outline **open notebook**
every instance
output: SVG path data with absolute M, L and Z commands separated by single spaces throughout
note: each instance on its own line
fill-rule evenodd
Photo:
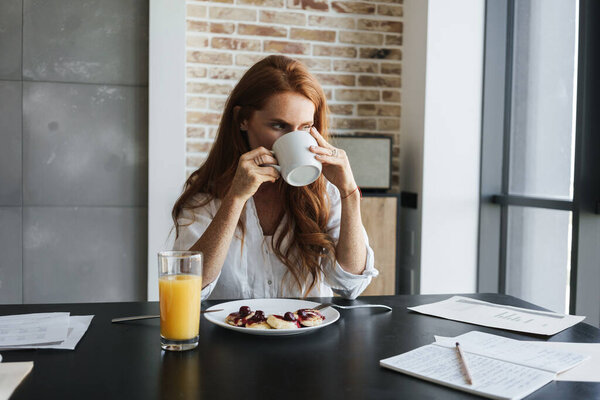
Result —
M 446 386 L 494 399 L 521 399 L 555 379 L 556 374 L 574 367 L 589 357 L 574 353 L 553 350 L 527 342 L 515 340 L 476 331 L 453 338 L 436 337 L 436 342 L 396 356 L 381 360 L 380 365 L 387 368 Z M 465 354 L 473 380 L 473 385 L 467 384 L 459 363 L 454 345 L 458 340 Z

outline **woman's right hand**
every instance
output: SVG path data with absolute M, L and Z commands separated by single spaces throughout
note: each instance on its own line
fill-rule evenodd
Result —
M 273 156 L 269 150 L 262 146 L 241 155 L 236 172 L 229 190 L 228 195 L 241 200 L 245 202 L 254 195 L 262 183 L 267 182 L 274 182 L 279 178 L 280 174 L 275 168 L 267 166 L 260 166 L 266 164 L 277 164 L 277 160 Z

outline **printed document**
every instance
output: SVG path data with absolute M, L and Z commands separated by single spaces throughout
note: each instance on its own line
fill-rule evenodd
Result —
M 449 299 L 434 303 L 407 308 L 420 313 L 473 324 L 515 331 L 545 335 L 553 335 L 582 321 L 586 317 L 561 314 L 496 304 L 461 296 L 454 296 Z

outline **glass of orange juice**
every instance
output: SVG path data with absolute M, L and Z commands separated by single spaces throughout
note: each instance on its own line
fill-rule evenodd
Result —
M 161 346 L 163 350 L 180 351 L 193 349 L 198 346 L 199 332 L 203 260 L 201 252 L 187 251 L 164 251 L 158 253 L 159 273 L 160 330 L 161 334 Z

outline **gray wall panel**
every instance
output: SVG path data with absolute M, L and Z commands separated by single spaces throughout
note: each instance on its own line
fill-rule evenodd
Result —
M 147 208 L 55 207 L 26 207 L 24 211 L 23 224 L 23 256 L 24 302 L 29 303 L 82 302 L 97 301 L 140 301 L 146 298 L 146 248 Z
M 2 0 L 0 3 L 0 79 L 21 80 L 21 61 L 22 57 L 21 53 L 22 45 L 22 0 Z
M 21 110 L 22 104 L 21 81 L 0 81 L 0 192 L 0 206 L 10 205 L 11 206 L 20 206 L 22 201 L 22 158 L 21 154 L 22 146 L 22 128 L 21 124 L 22 116 Z
M 18 304 L 22 302 L 22 225 L 21 221 L 22 211 L 21 207 L 0 207 L 0 304 Z
M 24 0 L 23 43 L 23 78 L 29 80 L 58 81 L 117 84 L 147 84 L 148 40 L 148 0 Z
M 23 145 L 24 205 L 147 206 L 147 89 L 134 87 L 51 83 L 24 82 L 23 95 Z

